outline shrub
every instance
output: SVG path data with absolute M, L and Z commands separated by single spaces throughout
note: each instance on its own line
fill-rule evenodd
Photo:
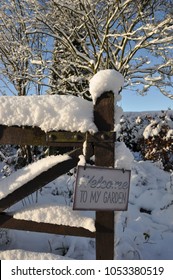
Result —
M 154 112 L 128 113 L 124 113 L 120 121 L 121 127 L 118 139 L 120 141 L 124 141 L 127 146 L 134 152 L 140 152 L 144 160 L 161 161 L 166 171 L 173 170 L 173 111 L 167 110 L 168 111 Z

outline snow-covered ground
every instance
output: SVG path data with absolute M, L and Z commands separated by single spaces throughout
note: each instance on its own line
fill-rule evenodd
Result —
M 117 212 L 116 216 L 115 231 L 115 259 L 173 259 L 172 245 L 173 240 L 173 179 L 170 173 L 163 171 L 159 164 L 146 161 L 136 161 L 133 156 L 123 143 L 116 144 L 117 155 L 122 155 L 115 161 L 115 166 L 120 167 L 126 162 L 127 167 L 131 166 L 131 183 L 129 199 L 128 211 Z M 58 259 L 65 256 L 74 259 L 95 259 L 95 240 L 90 238 L 63 236 L 40 233 L 25 232 L 14 230 L 1 230 L 0 233 L 0 259 Z M 62 223 L 61 218 L 63 215 L 63 220 L 71 225 L 77 223 L 94 231 L 94 211 L 83 211 L 73 214 L 71 209 L 73 200 L 73 192 L 75 179 L 75 175 L 63 175 L 47 185 L 39 191 L 37 196 L 34 194 L 23 201 L 10 208 L 9 211 L 18 211 L 15 218 L 21 218 L 39 221 L 53 222 L 57 220 Z M 82 219 L 77 219 L 79 214 Z
M 171 182 L 171 178 L 170 174 L 160 169 L 160 167 L 153 163 L 148 161 L 144 162 L 137 162 L 133 161 L 132 168 L 131 187 L 129 201 L 128 211 L 120 213 L 116 229 L 117 233 L 116 254 L 117 252 L 117 259 L 173 259 L 173 253 L 170 245 L 173 241 L 173 219 L 172 215 L 173 207 L 173 185 Z

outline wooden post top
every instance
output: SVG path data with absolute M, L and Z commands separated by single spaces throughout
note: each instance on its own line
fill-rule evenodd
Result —
M 101 95 L 97 100 L 95 105 L 94 106 L 94 121 L 99 131 L 112 131 L 114 128 L 114 96 L 113 92 L 109 91 L 111 92 L 106 92 Z

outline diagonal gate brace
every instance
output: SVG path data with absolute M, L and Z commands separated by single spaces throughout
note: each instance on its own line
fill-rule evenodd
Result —
M 81 153 L 82 152 L 80 148 L 78 148 L 67 154 L 71 157 L 70 158 L 66 160 L 55 165 L 49 169 L 47 171 L 43 172 L 13 192 L 9 194 L 4 198 L 0 200 L 0 212 L 1 212 L 23 199 L 34 192 L 41 188 L 45 185 L 54 180 L 58 177 L 68 172 L 68 171 L 76 166 L 79 160 L 78 157 Z

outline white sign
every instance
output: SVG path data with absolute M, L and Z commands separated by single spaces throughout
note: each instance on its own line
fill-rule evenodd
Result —
M 127 210 L 129 193 L 130 183 L 130 176 L 131 172 L 130 170 L 126 170 L 110 168 L 99 167 L 87 166 L 86 167 L 82 166 L 78 166 L 76 182 L 74 199 L 73 208 L 75 210 L 114 210 L 118 211 Z

